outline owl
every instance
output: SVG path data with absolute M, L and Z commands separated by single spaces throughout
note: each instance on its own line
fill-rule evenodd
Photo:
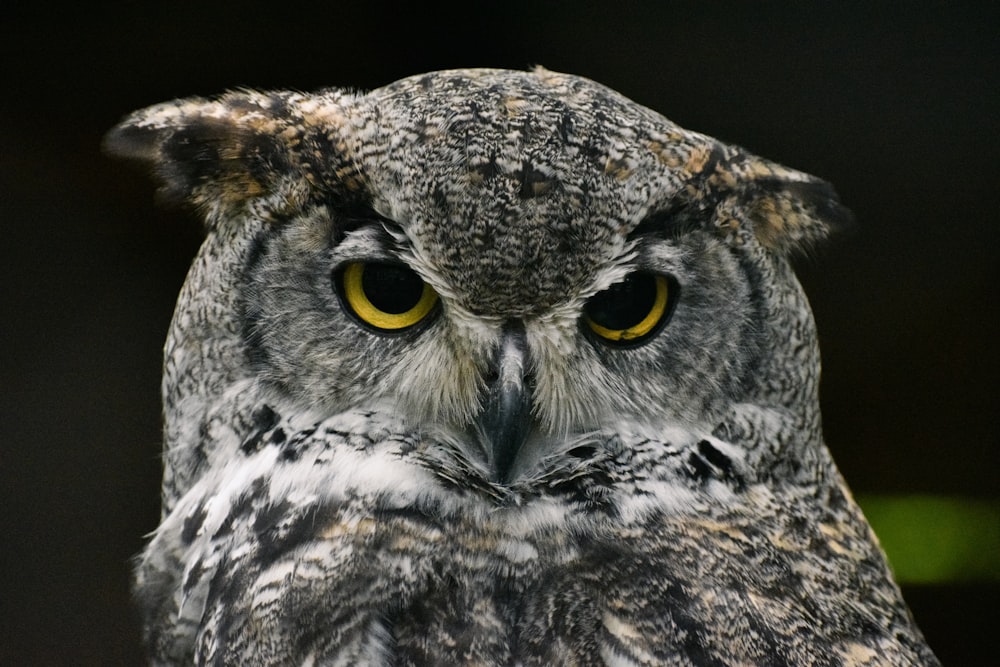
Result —
M 817 395 L 820 367 L 814 321 L 789 261 L 850 218 L 827 183 L 679 126 L 589 79 L 546 71 L 470 69 L 416 75 L 367 93 L 332 88 L 313 93 L 244 91 L 164 103 L 129 115 L 104 141 L 108 152 L 150 164 L 167 199 L 190 204 L 205 217 L 206 237 L 181 292 L 165 348 L 163 383 L 165 433 L 161 523 L 137 561 L 134 587 L 151 661 L 158 665 L 937 665 L 916 627 L 875 538 L 824 445 Z

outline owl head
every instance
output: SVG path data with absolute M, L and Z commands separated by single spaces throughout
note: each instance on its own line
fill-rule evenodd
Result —
M 819 364 L 814 327 L 806 300 L 789 266 L 789 255 L 823 238 L 848 215 L 827 183 L 688 130 L 588 79 L 541 70 L 455 70 L 415 76 L 365 94 L 333 89 L 313 93 L 237 91 L 212 99 L 186 99 L 152 107 L 128 117 L 105 140 L 109 152 L 152 164 L 167 198 L 193 204 L 205 217 L 207 237 L 184 287 L 167 344 L 164 383 L 167 430 L 166 510 L 208 463 L 238 447 L 276 412 L 316 420 L 351 411 L 389 413 L 427 449 L 426 460 L 458 461 L 493 485 L 527 484 L 558 458 L 593 455 L 592 442 L 614 442 L 609 433 L 654 440 L 678 432 L 713 438 L 755 478 L 811 474 L 822 451 L 817 400 Z

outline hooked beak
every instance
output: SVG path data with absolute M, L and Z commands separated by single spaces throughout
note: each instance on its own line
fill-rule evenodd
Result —
M 487 389 L 482 412 L 478 418 L 479 424 L 488 439 L 491 468 L 497 480 L 507 481 L 514 460 L 531 427 L 531 389 L 529 381 L 530 372 L 526 336 L 523 326 L 518 322 L 510 322 L 505 325 L 498 349 L 487 379 Z

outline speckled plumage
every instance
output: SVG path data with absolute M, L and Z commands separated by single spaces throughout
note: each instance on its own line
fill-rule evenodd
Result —
M 182 99 L 135 113 L 108 135 L 109 151 L 152 163 L 168 197 L 193 203 L 204 212 L 208 235 L 182 291 L 164 354 L 165 462 L 162 523 L 140 558 L 135 583 L 155 664 L 596 665 L 935 665 L 876 544 L 823 444 L 817 398 L 819 359 L 811 314 L 787 255 L 822 238 L 847 215 L 826 183 L 687 130 L 587 79 L 539 71 L 442 71 L 406 79 L 369 93 L 232 92 L 214 100 Z M 359 324 L 337 294 L 337 267 L 360 261 L 408 265 L 439 295 L 440 308 L 419 327 L 390 335 Z M 666 276 L 678 294 L 666 324 L 635 346 L 606 345 L 581 324 L 588 302 L 637 272 Z M 526 405 L 491 408 L 508 380 Z M 494 432 L 496 413 L 520 416 L 502 438 Z

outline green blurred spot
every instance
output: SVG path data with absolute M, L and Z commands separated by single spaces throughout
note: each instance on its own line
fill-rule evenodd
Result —
M 886 552 L 899 583 L 927 584 L 952 582 L 1000 581 L 1000 503 L 943 496 L 861 496 L 857 499 Z

